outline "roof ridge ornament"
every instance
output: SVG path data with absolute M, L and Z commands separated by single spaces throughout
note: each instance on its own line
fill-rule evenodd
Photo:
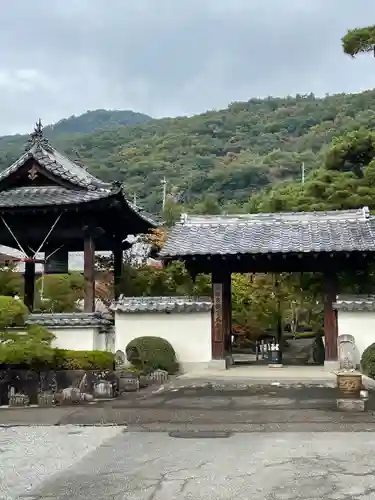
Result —
M 187 222 L 188 218 L 188 214 L 186 213 L 181 213 L 180 218 L 180 223 L 183 224 Z
M 120 181 L 115 181 L 111 183 L 111 190 L 114 194 L 118 194 L 123 192 L 123 183 Z
M 44 136 L 43 131 L 43 127 L 40 117 L 39 119 L 36 123 L 33 131 L 30 135 L 30 136 L 25 147 L 25 151 L 28 151 L 34 146 L 38 147 L 39 146 L 49 151 L 53 150 L 52 149 L 49 143 L 47 138 Z
M 370 217 L 370 211 L 368 206 L 363 206 L 362 208 L 362 212 L 365 219 L 371 218 Z

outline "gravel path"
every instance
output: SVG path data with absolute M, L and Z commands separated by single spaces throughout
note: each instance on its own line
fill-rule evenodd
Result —
M 61 472 L 80 460 L 88 453 L 94 450 L 106 440 L 122 433 L 122 427 L 87 427 L 65 426 L 63 427 L 20 427 L 0 428 L 0 500 L 14 500 L 20 495 L 27 497 L 27 493 L 57 472 Z

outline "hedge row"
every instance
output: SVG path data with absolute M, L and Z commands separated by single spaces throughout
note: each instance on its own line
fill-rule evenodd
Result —
M 114 353 L 103 351 L 79 351 L 73 350 L 55 349 L 53 361 L 52 365 L 53 369 L 60 370 L 114 370 Z
M 58 349 L 52 349 L 52 356 L 35 359 L 25 356 L 23 360 L 21 356 L 5 359 L 1 359 L 0 368 L 29 369 L 36 371 L 53 370 L 113 370 L 115 365 L 114 354 L 110 352 L 100 351 L 82 351 Z

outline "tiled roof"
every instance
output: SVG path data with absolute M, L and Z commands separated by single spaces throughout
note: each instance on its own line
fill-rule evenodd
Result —
M 16 188 L 0 191 L 0 211 L 3 209 L 28 207 L 66 206 L 86 203 L 107 198 L 116 194 L 113 190 L 106 189 L 88 190 L 68 189 L 57 186 L 25 186 Z M 161 224 L 160 220 L 141 208 L 128 201 L 123 192 L 119 192 L 129 209 L 136 214 L 148 224 L 152 227 L 156 227 Z
M 70 160 L 48 145 L 48 147 L 44 147 L 40 142 L 35 142 L 28 151 L 27 151 L 15 162 L 5 170 L 0 173 L 0 181 L 1 181 L 22 167 L 28 160 L 32 158 L 49 172 L 54 175 L 81 187 L 92 190 L 108 187 L 109 185 L 91 175 L 85 168 Z
M 342 211 L 265 214 L 250 214 L 234 216 L 196 216 L 191 217 L 183 215 L 180 222 L 173 227 L 160 254 L 161 258 L 168 258 L 198 255 L 262 254 L 271 253 L 357 251 L 375 251 L 375 217 L 370 217 L 367 206 L 362 209 Z
M 38 324 L 47 327 L 79 327 L 102 326 L 111 325 L 113 322 L 112 317 L 98 312 L 92 313 L 34 313 L 30 314 L 26 322 L 28 324 Z
M 345 311 L 375 311 L 375 295 L 339 295 L 336 301 L 333 306 L 335 309 Z
M 110 184 L 104 182 L 90 174 L 85 167 L 69 159 L 54 149 L 43 135 L 43 129 L 40 119 L 30 137 L 26 152 L 20 158 L 4 171 L 0 172 L 0 183 L 21 168 L 28 160 L 33 159 L 46 172 L 72 184 L 72 189 L 56 185 L 44 186 L 27 186 L 8 188 L 6 183 L 0 191 L 0 211 L 12 208 L 31 207 L 62 206 L 73 205 L 95 201 L 112 196 L 117 196 L 124 201 L 128 208 L 151 227 L 157 227 L 161 222 L 157 221 L 148 213 L 128 200 L 122 184 L 118 182 Z M 39 172 L 35 172 L 37 177 Z
M 23 207 L 61 205 L 65 205 L 89 202 L 109 197 L 112 191 L 102 189 L 98 190 L 72 190 L 55 186 L 36 186 L 24 187 L 0 191 L 0 208 Z
M 207 312 L 211 310 L 212 304 L 211 299 L 207 297 L 183 297 L 120 297 L 118 301 L 111 307 L 111 310 L 126 313 L 142 313 L 146 312 L 175 313 L 200 312 Z

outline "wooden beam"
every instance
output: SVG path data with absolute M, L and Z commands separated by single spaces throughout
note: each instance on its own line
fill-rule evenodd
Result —
M 85 284 L 84 307 L 84 312 L 95 312 L 95 246 L 93 238 L 87 235 L 84 240 L 84 280 Z
M 195 269 L 197 274 L 204 273 L 220 272 L 223 267 L 233 273 L 264 273 L 268 272 L 272 273 L 289 272 L 324 272 L 325 269 L 331 269 L 344 271 L 349 268 L 360 270 L 366 268 L 369 262 L 375 262 L 375 253 L 351 252 L 349 256 L 347 252 L 339 252 L 335 254 L 327 254 L 323 253 L 311 253 L 301 254 L 300 257 L 296 254 L 273 254 L 269 260 L 267 254 L 251 255 L 240 255 L 226 256 L 225 261 L 219 256 L 211 256 L 210 260 L 203 256 L 196 256 L 194 262 L 190 257 L 185 260 Z
M 121 247 L 121 242 L 120 245 L 116 246 L 113 251 L 114 267 L 114 296 L 115 300 L 118 300 L 120 293 L 120 286 L 122 277 L 123 261 L 123 251 Z
M 24 285 L 24 303 L 28 308 L 30 312 L 33 312 L 34 307 L 35 287 L 35 262 L 25 261 Z

